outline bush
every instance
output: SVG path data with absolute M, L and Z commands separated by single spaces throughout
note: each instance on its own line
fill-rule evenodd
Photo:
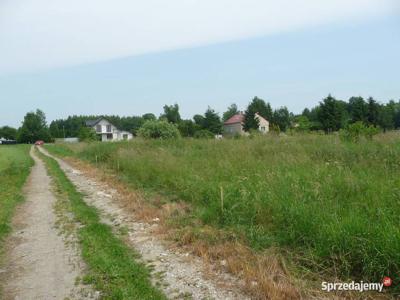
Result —
M 80 127 L 78 135 L 79 141 L 94 141 L 98 140 L 97 134 L 96 133 L 93 128 L 84 127 Z
M 214 138 L 214 134 L 208 130 L 203 130 L 205 129 L 197 131 L 196 131 L 194 135 L 194 138 L 201 139 L 212 139 Z
M 180 133 L 176 126 L 173 124 L 169 123 L 165 121 L 149 120 L 144 123 L 142 127 L 138 130 L 138 136 L 148 139 L 175 139 L 180 137 Z
M 339 136 L 342 141 L 346 141 L 357 142 L 363 137 L 367 139 L 372 139 L 374 135 L 378 134 L 379 132 L 379 128 L 369 125 L 371 126 L 366 126 L 363 122 L 359 121 L 349 125 L 344 129 L 339 130 Z

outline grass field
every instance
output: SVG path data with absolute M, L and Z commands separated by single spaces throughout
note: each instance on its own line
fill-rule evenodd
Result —
M 11 146 L 0 146 L 0 253 L 1 255 L 2 243 L 5 237 L 10 231 L 10 224 L 13 213 L 16 206 L 23 199 L 21 191 L 22 187 L 26 180 L 33 162 L 29 155 L 30 146 L 25 145 Z
M 300 269 L 345 279 L 378 282 L 385 276 L 390 276 L 398 287 L 400 267 L 400 137 L 396 132 L 378 136 L 372 141 L 364 141 L 357 143 L 343 143 L 334 135 L 303 135 L 280 137 L 273 136 L 234 140 L 195 140 L 183 139 L 176 141 L 146 141 L 138 139 L 127 143 L 101 143 L 46 146 L 50 151 L 58 155 L 73 156 L 107 168 L 118 174 L 121 180 L 134 188 L 162 194 L 167 201 L 184 200 L 194 208 L 191 215 L 180 221 L 185 226 L 196 226 L 197 222 L 235 233 L 256 251 L 262 251 L 273 247 L 279 249 Z
M 66 176 L 54 159 L 37 152 L 45 162 L 49 172 L 52 177 L 60 196 L 64 196 L 69 204 L 69 208 L 74 217 L 75 221 L 81 225 L 77 231 L 81 247 L 82 256 L 88 267 L 88 271 L 83 280 L 85 284 L 93 284 L 97 290 L 102 291 L 102 299 L 166 299 L 164 295 L 156 288 L 152 286 L 148 269 L 141 263 L 137 262 L 139 255 L 129 248 L 117 237 L 113 233 L 111 227 L 101 222 L 97 210 L 93 207 L 87 205 L 83 199 L 83 195 L 77 191 L 75 187 Z

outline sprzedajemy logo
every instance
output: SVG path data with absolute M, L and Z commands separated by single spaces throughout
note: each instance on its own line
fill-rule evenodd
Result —
M 331 292 L 332 291 L 357 291 L 361 292 L 370 291 L 375 291 L 382 292 L 383 288 L 383 287 L 387 287 L 391 286 L 392 282 L 391 278 L 389 277 L 384 277 L 381 283 L 370 283 L 361 281 L 359 282 L 351 281 L 353 282 L 322 282 L 321 287 L 323 291 Z

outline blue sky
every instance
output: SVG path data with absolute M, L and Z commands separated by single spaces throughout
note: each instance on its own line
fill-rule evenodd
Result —
M 61 52 L 51 57 L 51 64 L 42 56 L 29 55 L 43 49 L 52 47 L 51 39 L 38 47 L 36 43 L 27 43 L 27 48 L 19 55 L 11 56 L 5 47 L 0 47 L 0 57 L 7 58 L 7 63 L 0 63 L 0 101 L 3 112 L 0 117 L 0 125 L 18 126 L 26 112 L 38 108 L 44 110 L 49 121 L 75 114 L 104 114 L 137 115 L 149 112 L 159 115 L 164 104 L 179 103 L 184 118 L 189 118 L 198 113 L 202 113 L 210 106 L 222 113 L 230 103 L 237 103 L 242 110 L 255 95 L 270 102 L 273 107 L 287 106 L 291 111 L 298 113 L 305 107 L 312 107 L 329 93 L 346 101 L 351 95 L 372 96 L 383 102 L 400 99 L 400 16 L 397 10 L 361 18 L 356 15 L 350 18 L 337 17 L 340 22 L 321 22 L 277 30 L 270 30 L 203 41 L 197 40 L 169 46 L 160 45 L 134 52 L 135 48 L 125 53 L 119 52 L 120 46 L 106 52 L 114 54 L 97 57 L 93 49 L 89 51 L 96 59 L 86 59 L 91 57 L 74 50 L 74 57 Z M 135 45 L 135 39 L 126 44 Z

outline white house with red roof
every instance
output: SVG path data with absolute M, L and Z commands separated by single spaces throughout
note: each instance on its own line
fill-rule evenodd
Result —
M 223 128 L 223 132 L 225 136 L 244 135 L 248 134 L 244 130 L 244 123 L 245 115 L 241 112 L 233 116 L 226 121 L 224 123 Z M 257 113 L 255 115 L 255 119 L 257 119 L 259 124 L 258 130 L 262 133 L 266 134 L 265 133 L 269 132 L 269 121 L 264 118 Z

